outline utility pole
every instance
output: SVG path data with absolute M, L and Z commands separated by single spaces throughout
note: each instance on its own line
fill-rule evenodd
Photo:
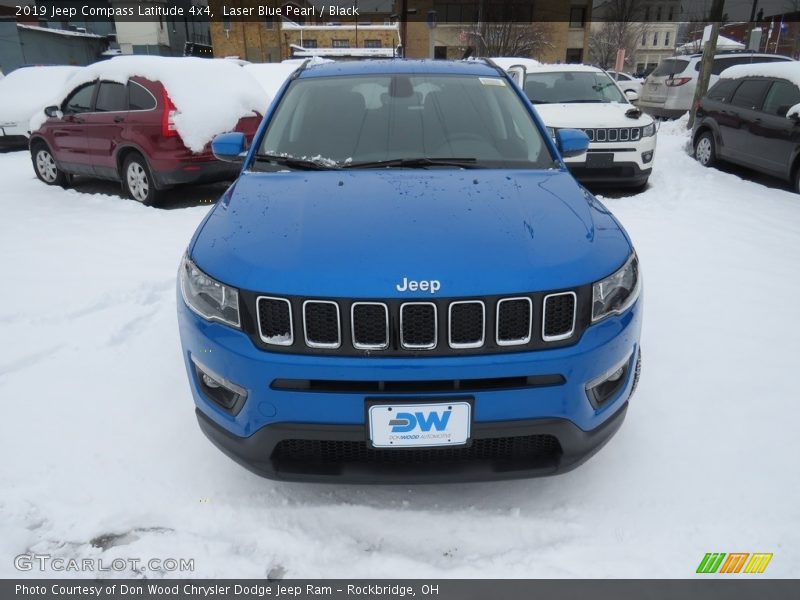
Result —
M 401 28 L 400 35 L 401 36 L 402 58 L 407 58 L 407 47 L 408 43 L 407 36 L 408 7 L 408 0 L 402 0 L 401 5 L 401 20 L 400 24 Z
M 721 21 L 723 16 L 724 0 L 713 0 L 710 13 L 710 19 L 712 22 L 710 35 L 708 40 L 703 47 L 703 53 L 700 65 L 700 69 L 698 81 L 689 115 L 689 121 L 687 127 L 692 128 L 694 122 L 697 103 L 707 92 L 716 49 Z

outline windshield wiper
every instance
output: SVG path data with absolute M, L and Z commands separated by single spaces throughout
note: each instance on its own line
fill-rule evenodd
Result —
M 257 154 L 255 157 L 256 160 L 262 162 L 270 162 L 278 165 L 282 165 L 291 168 L 305 170 L 328 170 L 340 168 L 338 164 L 334 161 L 326 159 L 314 159 L 298 158 L 290 156 L 271 154 Z
M 428 157 L 420 157 L 416 158 L 401 158 L 376 161 L 355 162 L 342 165 L 345 168 L 376 168 L 409 167 L 444 166 L 449 166 L 465 168 L 477 168 L 477 158 L 467 157 L 434 158 Z

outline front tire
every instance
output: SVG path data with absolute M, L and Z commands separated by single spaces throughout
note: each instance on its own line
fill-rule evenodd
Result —
M 31 149 L 31 156 L 34 170 L 38 178 L 47 185 L 56 185 L 64 187 L 68 184 L 68 175 L 58 168 L 57 164 L 49 148 L 43 143 L 40 142 L 33 145 Z
M 145 159 L 139 153 L 132 153 L 125 158 L 122 171 L 122 178 L 123 186 L 127 195 L 138 202 L 149 206 L 155 204 L 157 197 L 157 192 L 153 178 L 150 170 Z
M 707 130 L 698 138 L 695 144 L 694 154 L 697 161 L 702 165 L 706 167 L 710 167 L 715 165 L 717 161 L 716 150 L 716 146 L 713 134 Z

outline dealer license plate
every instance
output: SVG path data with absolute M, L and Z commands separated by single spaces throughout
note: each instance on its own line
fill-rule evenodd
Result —
M 368 407 L 369 436 L 372 446 L 378 448 L 449 446 L 457 446 L 466 444 L 470 438 L 471 424 L 471 403 L 462 399 L 443 403 L 420 403 L 376 404 Z

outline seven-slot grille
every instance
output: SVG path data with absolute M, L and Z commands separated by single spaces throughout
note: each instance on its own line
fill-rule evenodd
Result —
M 261 347 L 303 352 L 304 347 L 315 353 L 327 350 L 339 354 L 359 355 L 365 351 L 388 355 L 423 353 L 446 354 L 515 351 L 575 343 L 589 320 L 588 315 L 578 318 L 589 309 L 587 301 L 579 302 L 586 292 L 566 291 L 506 297 L 487 297 L 479 299 L 439 299 L 428 301 L 361 301 L 288 298 L 254 295 L 257 336 Z
M 641 127 L 631 127 L 629 128 L 591 128 L 583 129 L 591 142 L 613 142 L 638 141 L 641 137 Z

